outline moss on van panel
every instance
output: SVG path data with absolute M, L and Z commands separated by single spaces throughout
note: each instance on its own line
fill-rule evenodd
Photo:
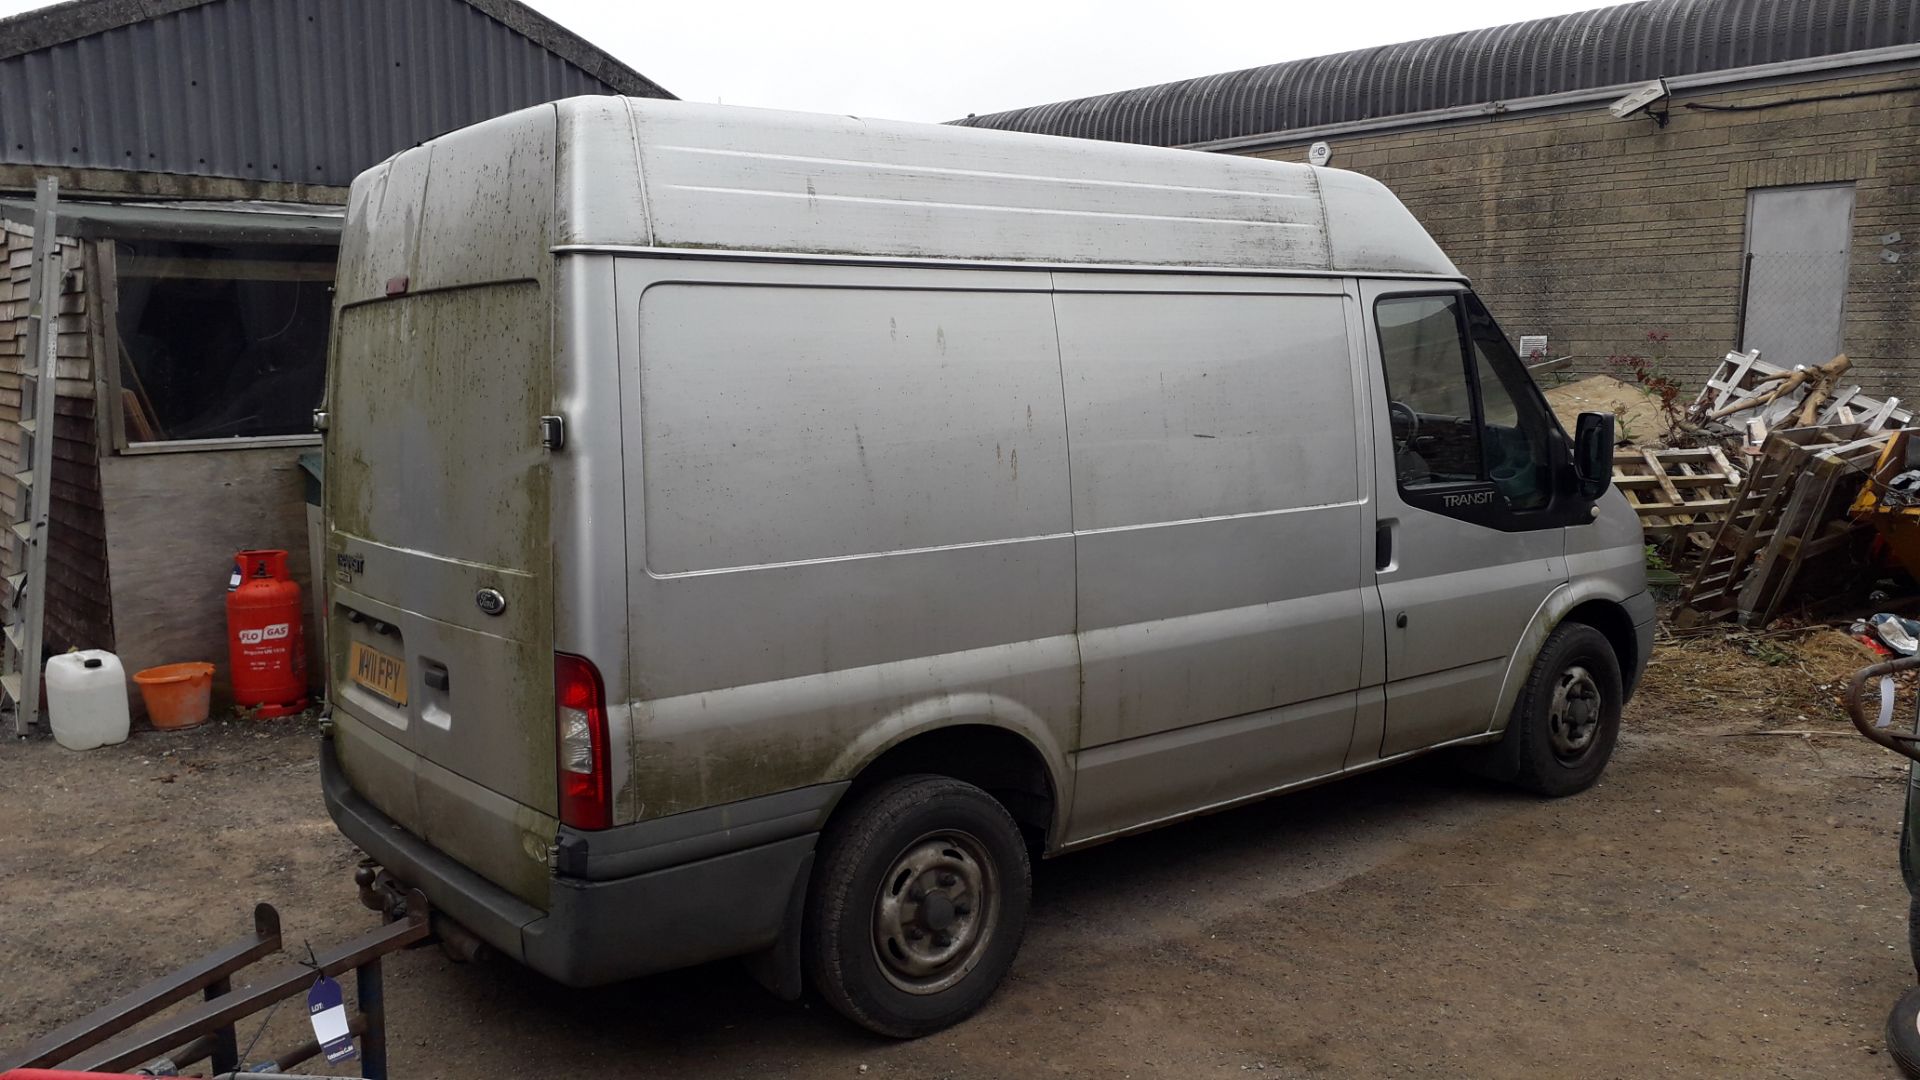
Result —
M 450 731 L 410 733 L 405 740 L 414 752 L 542 814 L 555 809 L 552 677 L 551 480 L 537 420 L 551 403 L 550 316 L 545 289 L 531 280 L 402 296 L 349 307 L 339 315 L 327 442 L 329 553 L 363 560 L 343 588 L 398 610 L 411 664 L 424 645 L 454 674 L 455 713 Z M 509 601 L 497 617 L 480 613 L 475 598 L 481 589 L 498 589 Z M 433 620 L 409 630 L 405 615 Z
M 537 422 L 551 401 L 551 374 L 547 361 L 549 317 L 541 288 L 530 281 L 397 298 L 347 309 L 339 317 L 339 357 L 332 389 L 328 504 L 335 529 L 368 539 L 483 565 L 528 571 L 542 565 L 548 533 L 546 460 Z

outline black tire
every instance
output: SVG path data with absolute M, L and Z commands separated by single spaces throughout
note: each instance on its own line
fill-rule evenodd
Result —
M 885 781 L 838 811 L 823 834 L 808 896 L 804 940 L 806 971 L 815 990 L 840 1013 L 869 1031 L 896 1039 L 916 1038 L 948 1027 L 970 1016 L 991 996 L 1011 966 L 1025 928 L 1030 892 L 1030 871 L 1024 838 L 1006 808 L 980 788 L 946 776 L 912 775 Z
M 1909 988 L 1898 1000 L 1887 1018 L 1885 1037 L 1889 1053 L 1902 1074 L 1910 1080 L 1920 1080 L 1920 987 Z
M 1920 896 L 1910 896 L 1908 919 L 1908 932 L 1910 955 L 1915 969 L 1916 979 L 1920 981 Z
M 1592 787 L 1606 767 L 1617 742 L 1624 696 L 1619 661 L 1606 637 L 1588 624 L 1565 622 L 1549 635 L 1517 700 L 1505 738 L 1511 740 L 1512 782 L 1525 790 L 1549 797 L 1568 796 Z

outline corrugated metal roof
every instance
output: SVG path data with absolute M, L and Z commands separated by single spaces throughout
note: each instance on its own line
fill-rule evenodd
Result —
M 584 94 L 672 95 L 513 0 L 80 0 L 0 22 L 0 163 L 172 173 L 342 186 L 371 164 L 433 135 L 540 102 Z
M 1734 69 L 1920 42 L 1920 0 L 1648 0 L 1608 8 L 1272 65 L 954 121 L 963 125 L 1157 145 L 1189 145 L 1695 74 Z

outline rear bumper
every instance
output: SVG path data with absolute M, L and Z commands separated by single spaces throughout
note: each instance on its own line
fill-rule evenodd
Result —
M 321 745 L 322 790 L 327 810 L 341 832 L 403 883 L 421 890 L 436 908 L 499 951 L 560 982 L 575 986 L 592 986 L 771 948 L 782 936 L 792 899 L 804 889 L 819 828 L 846 785 L 822 785 L 594 833 L 561 832 L 556 861 L 564 871 L 551 877 L 548 907 L 543 911 L 495 885 L 398 825 L 351 788 L 328 738 Z
M 1656 604 L 1652 592 L 1642 592 L 1623 600 L 1622 605 L 1632 622 L 1636 648 L 1631 668 L 1623 673 L 1623 679 L 1628 697 L 1633 693 L 1650 660 L 1654 645 L 1657 614 Z

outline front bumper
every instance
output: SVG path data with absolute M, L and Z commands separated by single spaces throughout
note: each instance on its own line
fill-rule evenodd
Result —
M 846 784 L 821 785 L 593 833 L 561 831 L 555 861 L 568 872 L 553 875 L 546 910 L 526 903 L 410 833 L 353 790 L 338 761 L 331 739 L 320 750 L 323 796 L 330 815 L 341 832 L 400 881 L 423 892 L 437 910 L 506 955 L 568 986 L 592 986 L 770 948 L 782 937 L 792 899 L 805 884 L 818 831 Z
M 1630 697 L 1647 667 L 1654 647 L 1657 616 L 1656 604 L 1652 592 L 1642 592 L 1623 600 L 1622 605 L 1632 622 L 1636 648 L 1636 654 L 1630 670 L 1622 672 L 1626 693 Z

